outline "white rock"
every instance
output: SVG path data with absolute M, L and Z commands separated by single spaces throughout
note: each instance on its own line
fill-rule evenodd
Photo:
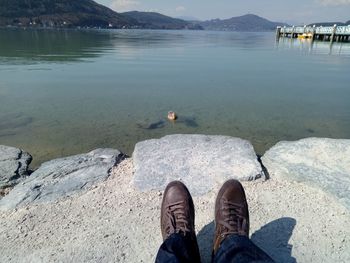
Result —
M 185 183 L 193 195 L 201 195 L 211 190 L 215 183 L 222 183 L 228 179 L 233 178 L 241 180 L 252 180 L 262 176 L 263 174 L 261 167 L 254 150 L 250 142 L 237 138 L 226 136 L 186 135 L 169 135 L 162 138 L 143 141 L 136 144 L 133 157 L 135 173 L 134 178 L 134 183 L 137 188 L 142 191 L 155 190 L 163 190 L 169 182 L 179 179 Z
M 22 183 L 15 186 L 7 196 L 0 200 L 0 210 L 12 209 L 21 206 L 33 203 L 48 202 L 54 202 L 59 198 L 71 195 L 74 193 L 82 191 L 92 186 L 97 182 L 105 180 L 109 176 L 111 169 L 120 159 L 123 155 L 120 151 L 113 149 L 97 149 L 88 153 L 57 159 L 44 163 Z
M 314 138 L 307 138 L 301 140 L 290 142 L 283 141 L 278 143 L 266 152 L 262 158 L 262 162 L 267 169 L 271 177 L 291 180 L 306 183 L 314 187 L 318 187 L 324 191 L 330 193 L 340 200 L 344 205 L 350 209 L 350 140 L 342 139 Z

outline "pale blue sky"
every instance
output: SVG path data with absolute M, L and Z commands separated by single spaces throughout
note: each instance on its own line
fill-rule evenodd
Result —
M 274 0 L 94 0 L 97 2 L 105 5 L 119 12 L 134 10 L 143 11 L 153 11 L 162 13 L 173 17 L 186 16 L 195 17 L 199 19 L 226 18 L 237 16 L 249 13 L 257 14 L 270 20 L 283 22 L 296 23 L 308 23 L 322 21 L 340 21 L 344 22 L 350 19 L 350 0 L 296 0 L 292 1 Z

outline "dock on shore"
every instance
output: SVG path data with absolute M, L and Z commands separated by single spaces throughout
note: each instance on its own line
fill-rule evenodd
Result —
M 312 41 L 316 40 L 325 41 L 330 41 L 330 43 L 337 42 L 350 42 L 350 25 L 346 26 L 337 26 L 336 24 L 333 26 L 326 27 L 318 26 L 320 27 L 312 26 L 307 26 L 277 27 L 276 32 L 276 38 L 277 40 L 282 37 L 293 38 L 304 38 L 311 39 Z

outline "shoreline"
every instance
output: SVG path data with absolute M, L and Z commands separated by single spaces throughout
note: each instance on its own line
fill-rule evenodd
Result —
M 117 166 L 119 162 L 127 158 L 134 159 L 135 167 L 135 184 L 140 186 L 139 190 L 144 191 L 165 188 L 164 182 L 178 179 L 187 181 L 193 178 L 199 178 L 206 173 L 213 174 L 222 173 L 223 178 L 207 178 L 211 182 L 224 181 L 228 174 L 237 173 L 234 178 L 245 181 L 255 180 L 261 178 L 267 180 L 273 178 L 300 182 L 320 189 L 331 194 L 350 209 L 350 200 L 347 196 L 347 185 L 350 185 L 350 157 L 350 140 L 311 137 L 293 141 L 280 141 L 266 151 L 263 155 L 257 154 L 249 141 L 235 137 L 217 135 L 183 134 L 175 134 L 156 139 L 150 139 L 137 143 L 131 156 L 126 155 L 118 150 L 109 148 L 100 148 L 87 153 L 63 157 L 44 162 L 36 169 L 32 169 L 30 165 L 33 159 L 30 153 L 16 148 L 0 145 L 0 200 L 9 194 L 16 185 L 37 180 L 39 185 L 43 184 L 41 180 L 51 184 L 50 180 L 56 181 L 55 176 L 50 179 L 56 172 L 59 180 L 77 170 L 83 177 L 86 168 L 100 167 L 85 179 L 73 183 L 84 185 L 97 183 L 100 179 L 94 179 L 96 172 L 101 173 L 103 180 L 108 178 L 111 168 Z M 204 193 L 211 190 L 210 184 L 204 184 L 188 181 L 196 185 L 198 193 Z M 165 174 L 176 174 L 165 178 L 161 184 L 157 183 Z M 192 162 L 186 164 L 188 160 L 197 158 L 201 161 L 197 164 Z M 204 156 L 209 156 L 214 153 L 216 157 L 205 161 Z M 63 190 L 62 197 L 71 195 Z M 164 166 L 171 170 L 162 171 Z M 27 191 L 36 185 L 34 185 L 27 190 L 23 189 L 20 191 Z M 212 167 L 207 166 L 210 162 Z M 232 159 L 231 164 L 228 158 Z M 252 167 L 247 170 L 245 167 Z M 216 149 L 226 149 L 217 151 Z M 200 174 L 192 173 L 196 171 Z M 11 155 L 7 156 L 6 152 Z
M 3 145 L 5 146 L 17 148 L 29 153 L 33 157 L 30 166 L 29 164 L 31 173 L 35 171 L 43 164 L 50 161 L 62 158 L 64 158 L 81 154 L 91 151 L 98 148 L 114 148 L 120 150 L 128 157 L 132 157 L 133 152 L 137 143 L 142 142 L 140 141 L 135 142 L 131 148 L 126 151 L 117 147 L 116 148 L 112 145 L 106 147 L 92 146 L 87 147 L 85 150 L 76 150 L 76 149 L 72 152 L 68 152 L 65 154 L 55 155 L 51 158 L 47 159 L 43 159 L 39 157 L 40 162 L 35 158 L 35 154 L 31 151 L 26 148 L 19 145 Z M 298 137 L 294 139 L 284 140 L 276 140 L 268 142 L 263 143 L 271 146 L 264 147 L 264 150 L 261 150 L 262 146 L 261 145 L 257 145 L 248 138 L 244 138 L 230 135 L 217 135 L 213 134 L 213 136 L 225 136 L 241 138 L 251 142 L 254 148 L 256 155 L 258 159 L 261 164 L 261 157 L 272 148 L 272 147 L 281 142 L 288 141 L 296 141 L 311 138 L 325 138 L 335 140 L 350 140 L 350 138 L 330 137 L 311 136 L 309 137 Z M 158 137 L 146 139 L 144 140 L 158 139 L 167 135 L 159 135 Z M 195 134 L 197 133 L 182 133 L 185 135 Z M 43 151 L 47 153 L 47 150 Z M 33 167 L 33 162 L 35 164 Z
M 74 148 L 73 150 L 69 151 L 64 151 L 64 154 L 55 154 L 64 150 L 59 151 L 57 150 L 53 156 L 47 159 L 44 159 L 40 156 L 44 156 L 45 153 L 48 153 L 51 148 L 44 148 L 40 151 L 38 153 L 34 153 L 26 147 L 20 146 L 22 145 L 5 144 L 5 146 L 13 147 L 21 149 L 29 153 L 33 156 L 33 160 L 31 161 L 30 168 L 31 172 L 33 172 L 39 168 L 42 164 L 53 160 L 67 157 L 77 155 L 91 151 L 97 148 L 101 148 L 102 147 L 96 146 L 89 146 L 84 149 L 79 150 Z M 284 141 L 295 141 L 307 138 L 325 138 L 319 136 L 315 137 L 311 136 L 312 137 L 301 137 L 297 137 L 292 139 L 286 140 L 277 140 L 265 141 L 260 145 L 256 143 L 252 142 L 255 151 L 258 159 L 263 156 L 266 152 L 279 142 Z M 121 148 L 113 146 L 115 145 L 103 146 L 102 148 L 115 148 L 120 150 L 127 156 L 131 157 L 136 144 L 141 141 L 136 142 L 126 146 L 127 150 L 125 151 Z M 332 137 L 327 137 L 335 140 L 350 139 L 350 138 Z M 226 134 L 225 136 L 237 137 L 241 138 L 243 137 L 238 136 L 228 135 Z M 166 135 L 160 135 L 154 138 L 160 138 Z M 243 138 L 244 139 L 250 141 L 252 141 L 248 138 Z M 152 139 L 152 137 L 148 138 L 144 139 L 147 140 Z M 262 144 L 266 145 L 266 147 L 263 147 Z M 39 155 L 39 157 L 35 157 Z

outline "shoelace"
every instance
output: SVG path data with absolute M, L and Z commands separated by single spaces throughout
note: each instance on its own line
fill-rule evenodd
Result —
M 184 213 L 184 206 L 181 204 L 185 202 L 184 201 L 180 201 L 168 205 L 166 208 L 166 213 L 170 220 L 168 220 L 168 224 L 166 226 L 166 233 L 170 234 L 171 233 L 176 233 L 183 232 L 184 236 L 188 232 L 190 232 L 189 223 Z
M 221 232 L 221 236 L 224 237 L 231 234 L 239 234 L 244 235 L 246 231 L 247 225 L 247 221 L 245 217 L 244 216 L 244 211 L 243 213 L 244 206 L 240 204 L 234 203 L 226 200 L 222 200 L 223 204 L 222 211 L 224 220 L 217 221 L 219 222 L 217 223 L 221 225 L 224 227 L 224 231 Z

